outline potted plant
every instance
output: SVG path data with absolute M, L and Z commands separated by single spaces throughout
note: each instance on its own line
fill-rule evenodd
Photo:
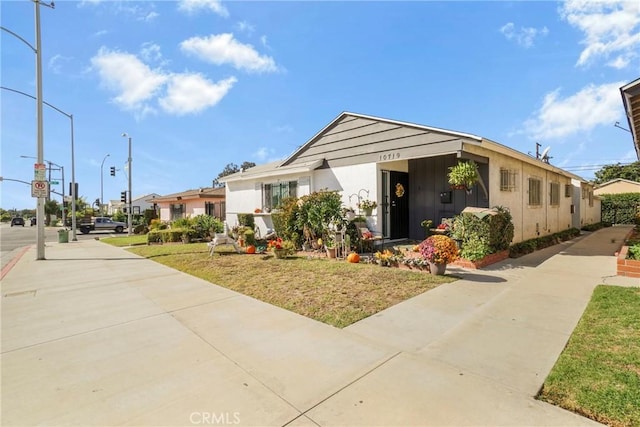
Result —
M 358 203 L 358 208 L 365 212 L 366 217 L 367 216 L 371 216 L 372 212 L 377 206 L 377 202 L 372 200 L 364 199 Z
M 324 242 L 328 258 L 336 258 L 335 237 L 332 233 L 327 233 Z
M 454 240 L 447 236 L 435 234 L 429 237 L 422 242 L 419 246 L 420 253 L 429 264 L 431 274 L 438 275 L 443 275 L 446 269 L 446 265 L 455 261 L 458 257 L 459 250 Z
M 458 162 L 455 166 L 449 167 L 448 181 L 454 189 L 460 189 L 460 188 L 469 190 L 479 179 L 479 175 L 478 168 L 475 162 L 470 161 L 468 162 Z
M 433 229 L 433 221 L 429 219 L 426 219 L 421 222 L 421 227 L 424 229 L 425 233 L 425 237 L 429 237 L 432 233 L 431 230 L 432 227 Z
M 287 258 L 295 253 L 295 248 L 293 242 L 283 239 L 279 237 L 269 241 L 267 246 L 267 250 L 273 254 L 275 258 Z

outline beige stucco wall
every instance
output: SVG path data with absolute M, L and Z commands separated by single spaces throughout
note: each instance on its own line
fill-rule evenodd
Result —
M 572 197 L 565 197 L 565 185 L 571 185 L 571 179 L 557 172 L 547 170 L 543 164 L 539 166 L 513 157 L 476 146 L 465 146 L 465 151 L 489 158 L 489 180 L 488 184 L 490 206 L 502 206 L 509 209 L 513 218 L 514 228 L 514 236 L 513 243 L 557 232 L 570 228 L 572 223 L 571 204 Z M 528 182 L 529 178 L 541 179 L 542 193 L 541 206 L 529 206 Z M 500 172 L 501 168 L 516 171 L 516 188 L 511 191 L 500 191 Z M 558 183 L 560 192 L 559 204 L 555 206 L 549 205 L 550 199 L 550 185 L 553 181 Z
M 618 181 L 593 190 L 595 195 L 608 194 L 634 193 L 640 192 L 640 183 L 636 183 L 624 181 Z

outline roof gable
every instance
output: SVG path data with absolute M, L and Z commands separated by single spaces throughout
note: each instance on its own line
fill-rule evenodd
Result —
M 333 164 L 352 163 L 355 157 L 369 154 L 368 158 L 362 158 L 363 162 L 378 161 L 377 154 L 389 153 L 395 150 L 397 156 L 408 158 L 408 153 L 398 154 L 397 150 L 415 149 L 437 143 L 443 143 L 462 140 L 479 142 L 483 139 L 477 136 L 443 129 L 348 112 L 343 112 L 290 156 L 282 162 L 282 166 L 324 159 Z M 439 146 L 445 152 L 453 152 L 460 147 L 459 146 Z
M 157 202 L 161 202 L 174 201 L 186 199 L 211 198 L 225 198 L 225 191 L 224 187 L 215 188 L 211 187 L 203 187 L 205 188 L 193 189 L 177 193 L 156 197 L 153 200 Z

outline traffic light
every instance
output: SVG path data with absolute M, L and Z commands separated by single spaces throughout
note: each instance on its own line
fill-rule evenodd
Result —
M 121 202 L 126 203 L 127 201 L 127 193 L 128 192 L 124 191 L 122 192 L 121 193 Z
M 110 175 L 112 176 L 116 176 L 116 169 L 113 165 L 111 168 L 110 166 Z

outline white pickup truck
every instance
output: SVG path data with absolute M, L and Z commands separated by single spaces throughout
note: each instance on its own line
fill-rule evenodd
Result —
M 112 230 L 118 233 L 122 233 L 127 226 L 126 223 L 114 221 L 110 218 L 106 217 L 95 217 L 89 222 L 82 222 L 79 227 L 81 232 L 85 235 L 91 231 L 107 231 Z

